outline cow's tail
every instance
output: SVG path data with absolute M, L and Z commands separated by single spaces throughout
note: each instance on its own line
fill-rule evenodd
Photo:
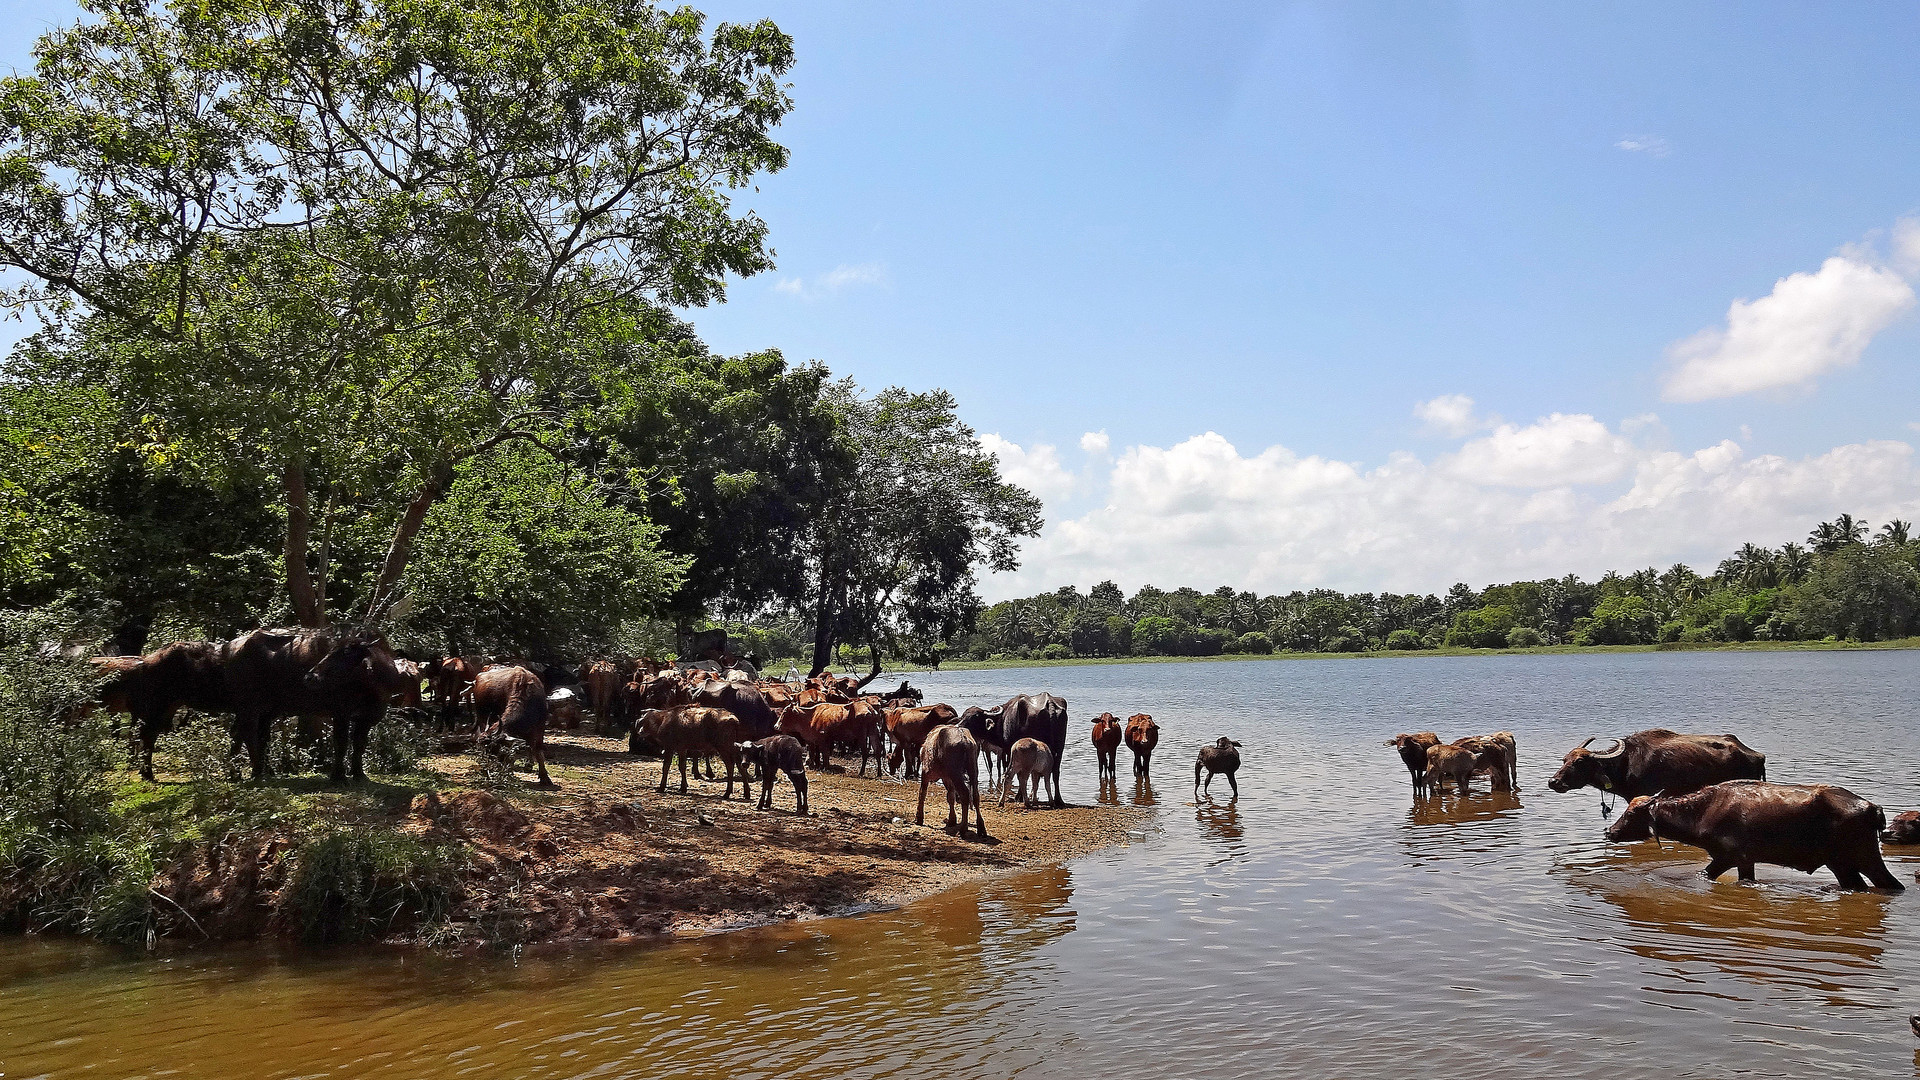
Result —
M 1194 783 L 1197 788 L 1200 783 L 1203 766 L 1201 760 L 1196 760 L 1194 770 Z

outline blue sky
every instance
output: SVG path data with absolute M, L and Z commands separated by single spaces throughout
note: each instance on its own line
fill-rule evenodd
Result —
M 1912 283 L 1920 278 L 1920 230 L 1899 232 L 1920 207 L 1920 9 L 1906 4 L 854 4 L 726 1 L 701 5 L 716 19 L 772 18 L 796 39 L 790 167 L 737 197 L 769 221 L 780 268 L 734 286 L 727 305 L 689 313 L 708 341 L 725 352 L 775 346 L 875 386 L 948 387 L 1009 468 L 1047 498 L 1050 524 L 1019 575 L 986 582 L 989 596 L 1071 582 L 1422 589 L 1559 572 L 1713 560 L 1744 539 L 1779 544 L 1833 513 L 1920 516 L 1920 479 L 1913 462 L 1920 384 Z M 31 27 L 70 17 L 64 6 L 4 1 L 6 62 L 23 63 Z

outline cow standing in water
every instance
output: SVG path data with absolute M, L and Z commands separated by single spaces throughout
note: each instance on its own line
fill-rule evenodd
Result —
M 1548 788 L 1560 794 L 1582 787 L 1592 787 L 1629 799 L 1643 795 L 1688 793 L 1712 784 L 1741 779 L 1766 780 L 1766 755 L 1746 746 L 1734 735 L 1686 735 L 1663 729 L 1650 729 L 1594 747 L 1595 739 L 1588 739 L 1565 756 L 1561 767 L 1548 782 Z
M 1097 754 L 1099 775 L 1101 779 L 1117 779 L 1117 752 L 1125 734 L 1121 723 L 1112 713 L 1102 713 L 1092 724 L 1091 740 Z
M 1904 887 L 1886 868 L 1879 848 L 1879 832 L 1887 823 L 1881 807 L 1843 788 L 1829 785 L 1788 785 L 1742 779 L 1709 786 L 1684 796 L 1638 796 L 1606 831 L 1607 839 L 1617 842 L 1662 837 L 1705 849 L 1711 858 L 1703 873 L 1710 880 L 1736 868 L 1742 881 L 1754 881 L 1756 863 L 1764 862 L 1810 873 L 1824 866 L 1830 868 L 1843 889 L 1879 888 L 1898 891 Z
M 1387 746 L 1394 747 L 1410 775 L 1413 791 L 1416 796 L 1425 794 L 1430 790 L 1427 779 L 1427 763 L 1429 749 L 1440 744 L 1439 737 L 1433 731 L 1403 733 L 1386 742 Z
M 1149 772 L 1151 755 L 1158 741 L 1159 729 L 1152 716 L 1147 714 L 1136 714 L 1128 718 L 1125 730 L 1125 743 L 1134 755 L 1134 774 L 1138 777 L 1146 777 Z
M 1237 784 L 1235 774 L 1241 762 L 1238 750 L 1241 744 L 1223 736 L 1213 745 L 1201 749 L 1196 760 L 1194 785 L 1196 796 L 1203 792 L 1201 776 L 1203 769 L 1206 773 L 1205 790 L 1210 790 L 1211 781 L 1215 775 L 1224 775 L 1237 799 Z

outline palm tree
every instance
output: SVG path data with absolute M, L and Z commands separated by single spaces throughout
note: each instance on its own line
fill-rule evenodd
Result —
M 1859 542 L 1867 532 L 1867 525 L 1844 512 L 1833 521 L 1820 523 L 1810 534 L 1808 539 L 1816 553 L 1827 554 L 1851 543 Z
M 1898 519 L 1893 519 L 1884 524 L 1878 538 L 1882 542 L 1889 545 L 1898 546 L 1908 543 L 1912 523 Z
M 1807 549 L 1796 543 L 1789 542 L 1782 545 L 1777 554 L 1776 561 L 1782 583 L 1787 584 L 1797 583 L 1805 578 L 1812 569 L 1812 555 Z

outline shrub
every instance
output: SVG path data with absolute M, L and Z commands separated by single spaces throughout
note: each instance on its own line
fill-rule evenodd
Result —
M 433 752 L 435 741 L 430 716 L 423 710 L 404 709 L 392 711 L 369 732 L 366 767 L 369 771 L 388 775 L 412 772 L 421 760 Z
M 1518 623 L 1516 612 L 1510 605 L 1495 605 L 1463 612 L 1456 616 L 1453 626 L 1447 635 L 1446 642 L 1449 646 L 1480 648 L 1500 648 L 1506 646 L 1508 634 Z
M 1364 633 L 1353 625 L 1343 625 L 1323 643 L 1323 651 L 1334 653 L 1365 652 L 1367 642 Z
M 1720 640 L 1734 642 L 1750 640 L 1753 636 L 1753 628 L 1746 615 L 1739 611 L 1730 611 L 1721 616 L 1716 625 L 1717 636 Z
M 343 828 L 324 832 L 306 841 L 298 850 L 283 899 L 303 938 L 312 943 L 352 942 L 378 938 L 400 929 L 429 925 L 444 919 L 456 900 L 464 857 L 459 847 L 427 843 L 408 837 L 359 829 Z
M 1254 631 L 1243 634 L 1235 641 L 1232 651 L 1239 654 L 1258 655 L 1270 654 L 1273 650 L 1273 645 L 1271 640 L 1264 632 Z
M 1385 648 L 1389 650 L 1418 650 L 1426 646 L 1420 637 L 1412 629 L 1400 628 L 1389 633 L 1385 641 Z
M 81 716 L 79 707 L 93 694 L 94 678 L 84 663 L 44 648 L 43 642 L 58 642 L 68 620 L 46 611 L 0 613 L 0 828 L 88 830 L 103 821 L 110 797 L 105 771 L 124 762 L 124 750 L 111 738 L 107 717 L 97 710 Z
M 1539 647 L 1545 643 L 1544 637 L 1538 629 L 1528 626 L 1516 626 L 1509 631 L 1506 638 L 1506 647 L 1518 649 Z
M 1593 645 L 1651 644 L 1657 640 L 1662 624 L 1658 613 L 1644 597 L 1628 595 L 1613 595 L 1604 598 L 1597 604 L 1591 617 L 1575 621 L 1575 645 Z
M 1073 653 L 1066 645 L 1056 642 L 1045 645 L 1035 653 L 1035 658 L 1042 660 L 1061 660 L 1072 659 Z
M 236 779 L 247 760 L 244 749 L 234 751 L 230 726 L 221 720 L 200 714 L 186 714 L 186 722 L 176 724 L 175 730 L 161 736 L 156 743 L 156 754 L 168 757 L 191 779 L 205 783 L 225 783 Z
M 1668 643 L 1680 641 L 1687 628 L 1686 623 L 1680 619 L 1672 619 L 1662 625 L 1659 635 L 1659 642 Z

